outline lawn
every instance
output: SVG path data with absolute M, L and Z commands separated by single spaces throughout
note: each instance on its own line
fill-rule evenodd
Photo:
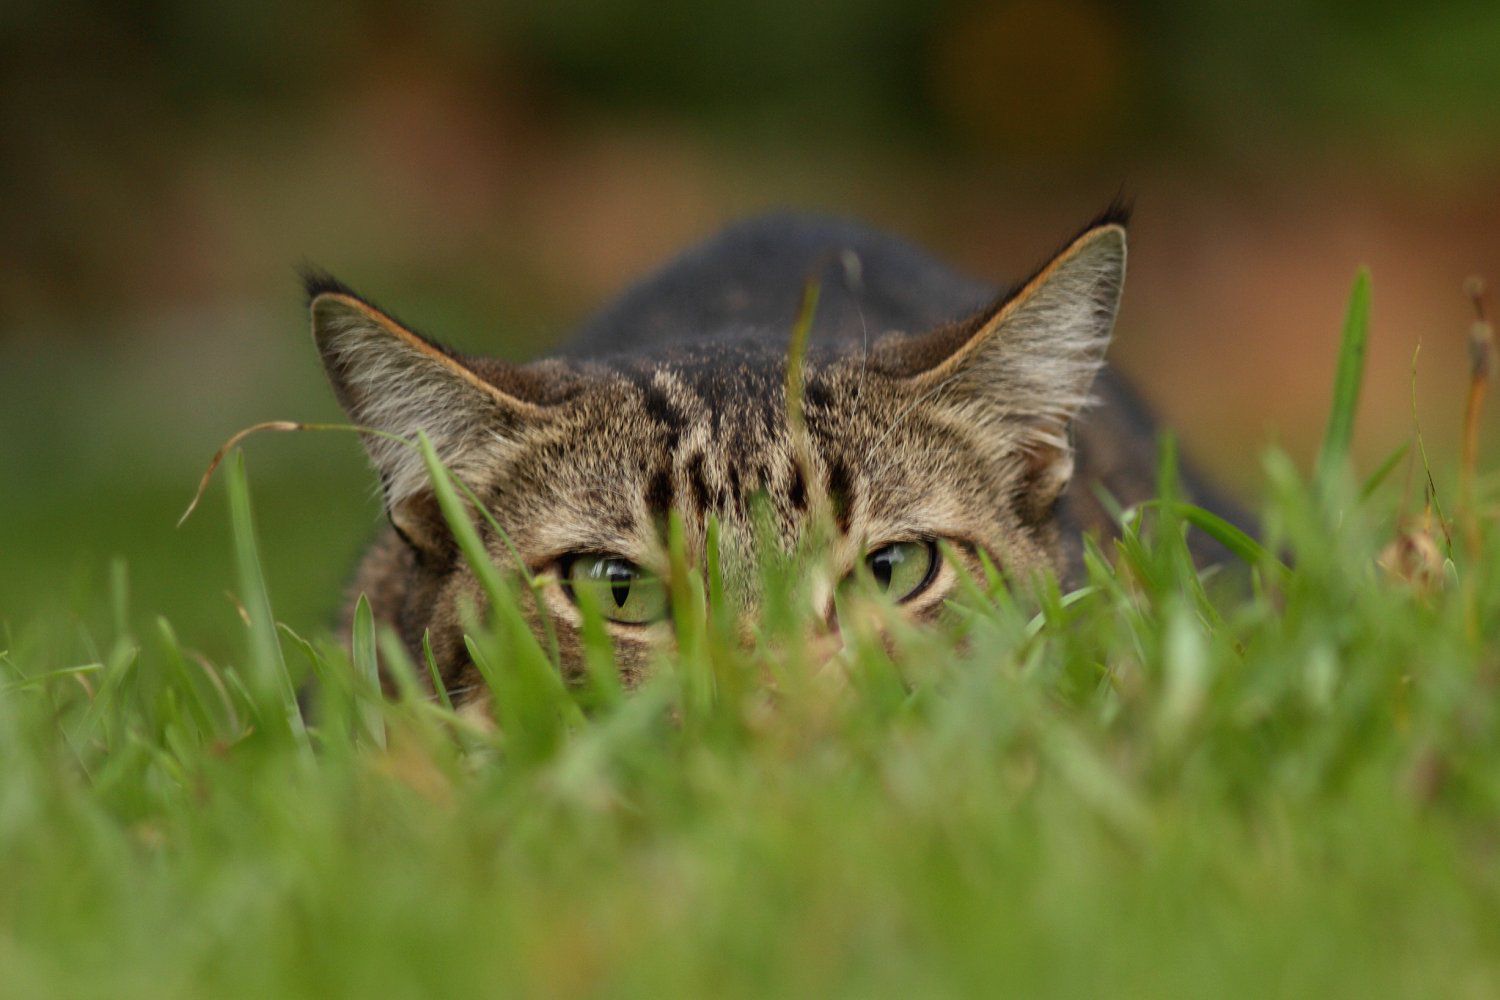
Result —
M 1348 461 L 1363 350 L 1368 289 L 1356 286 L 1326 442 L 1314 471 L 1267 451 L 1259 542 L 1240 536 L 1176 499 L 1173 448 L 1164 442 L 1159 502 L 1126 515 L 1121 542 L 1092 549 L 1087 583 L 1071 592 L 987 575 L 962 587 L 952 629 L 911 633 L 874 598 L 854 607 L 841 660 L 816 666 L 786 592 L 796 569 L 768 559 L 763 642 L 744 650 L 712 614 L 691 614 L 717 582 L 681 565 L 673 580 L 678 650 L 641 689 L 623 694 L 611 682 L 606 645 L 594 641 L 588 681 L 565 687 L 513 610 L 529 596 L 494 573 L 491 622 L 475 623 L 473 645 L 498 701 L 498 729 L 448 709 L 389 639 L 362 622 L 350 657 L 321 628 L 277 626 L 276 606 L 299 543 L 257 536 L 255 513 L 326 495 L 258 479 L 236 451 L 210 490 L 196 544 L 215 553 L 190 579 L 233 594 L 245 620 L 179 628 L 173 607 L 134 608 L 127 565 L 101 566 L 103 615 L 81 622 L 38 610 L 8 624 L 0 657 L 0 994 L 21 997 L 628 995 L 1494 996 L 1500 989 L 1500 551 L 1492 478 L 1427 467 L 1418 446 L 1359 476 Z M 1188 530 L 1216 533 L 1237 552 L 1237 564 L 1200 578 L 1183 543 Z M 304 723 L 294 699 L 311 679 L 318 709 Z M 450 480 L 434 465 L 434 481 L 460 511 Z M 251 454 L 297 445 L 257 439 Z M 318 587 L 343 570 L 314 569 Z M 394 680 L 382 697 L 376 663 Z

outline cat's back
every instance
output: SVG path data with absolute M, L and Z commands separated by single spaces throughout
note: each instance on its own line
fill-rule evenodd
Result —
M 964 318 L 993 302 L 999 290 L 961 275 L 928 253 L 896 237 L 848 220 L 813 215 L 778 213 L 757 217 L 730 227 L 683 254 L 624 293 L 583 324 L 564 351 L 578 357 L 635 353 L 680 343 L 743 337 L 748 334 L 789 336 L 808 280 L 818 282 L 819 303 L 812 335 L 818 340 L 867 341 L 891 331 L 916 332 Z

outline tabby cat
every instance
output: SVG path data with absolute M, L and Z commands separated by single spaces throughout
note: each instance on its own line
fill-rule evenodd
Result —
M 558 356 L 524 365 L 462 355 L 428 339 L 324 274 L 306 276 L 315 342 L 339 402 L 358 425 L 409 438 L 424 429 L 444 463 L 481 498 L 531 571 L 547 581 L 533 616 L 551 616 L 566 672 L 580 669 L 578 596 L 586 588 L 607 616 L 624 681 L 637 682 L 671 634 L 664 527 L 670 512 L 681 516 L 689 558 L 702 561 L 710 518 L 718 520 L 725 590 L 749 635 L 758 604 L 755 539 L 766 535 L 787 551 L 816 536 L 831 572 L 806 593 L 830 635 L 838 628 L 833 598 L 841 577 L 859 572 L 918 621 L 941 617 L 959 568 L 979 572 L 981 551 L 1020 580 L 1045 567 L 1077 576 L 1084 532 L 1111 533 L 1101 489 L 1126 506 L 1150 495 L 1156 433 L 1149 415 L 1122 381 L 1101 370 L 1126 275 L 1126 211 L 1111 207 L 1026 280 L 1005 293 L 961 276 L 918 248 L 854 224 L 801 216 L 770 216 L 737 225 L 681 257 L 588 320 Z M 462 621 L 481 593 L 441 516 L 419 453 L 381 436 L 362 438 L 382 483 L 389 525 L 362 561 L 353 586 L 418 655 L 426 633 L 445 685 L 460 694 L 480 688 L 463 641 Z M 800 305 L 812 286 L 819 292 L 800 380 L 801 420 L 788 416 L 788 347 Z M 480 524 L 495 564 L 516 565 L 505 541 Z

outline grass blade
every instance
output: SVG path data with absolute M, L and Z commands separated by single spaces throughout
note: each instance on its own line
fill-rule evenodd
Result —
M 384 723 L 381 711 L 381 686 L 375 626 L 372 610 L 366 595 L 361 594 L 357 602 L 353 618 L 351 650 L 353 668 L 355 675 L 355 703 L 360 728 L 364 736 L 383 749 L 386 744 Z
M 1204 508 L 1182 501 L 1172 501 L 1169 506 L 1174 517 L 1189 524 L 1208 535 L 1246 565 L 1256 567 L 1274 564 L 1284 571 L 1287 567 L 1271 556 L 1265 548 L 1248 533 L 1216 514 Z M 1152 500 L 1138 505 L 1138 509 L 1160 509 L 1167 505 L 1168 501 Z
M 250 649 L 247 685 L 263 724 L 297 742 L 305 752 L 308 746 L 304 723 L 298 707 L 294 686 L 282 653 L 261 562 L 254 526 L 243 452 L 238 450 L 229 466 L 227 482 L 235 557 L 239 580 L 240 596 L 249 619 Z
M 1360 489 L 1359 497 L 1362 502 L 1369 500 L 1400 463 L 1410 453 L 1410 444 L 1402 444 L 1390 454 L 1370 476 L 1366 478 Z
M 1343 472 L 1349 455 L 1362 380 L 1368 341 L 1371 297 L 1371 278 L 1367 268 L 1361 268 L 1356 276 L 1349 300 L 1342 333 L 1330 415 L 1316 466 L 1315 481 L 1325 497 L 1335 478 Z
M 509 696 L 519 704 L 496 706 L 503 714 L 515 711 L 514 721 L 527 726 L 538 725 L 543 731 L 526 734 L 537 738 L 539 747 L 555 746 L 557 724 L 578 725 L 585 721 L 582 712 L 544 650 L 537 641 L 518 606 L 511 587 L 491 559 L 466 506 L 426 434 L 419 434 L 418 443 L 440 508 L 470 569 L 475 573 L 490 604 L 490 614 L 508 655 L 505 663 L 489 662 L 490 672 L 485 676 L 499 698 Z M 519 735 L 512 731 L 506 735 L 514 740 Z

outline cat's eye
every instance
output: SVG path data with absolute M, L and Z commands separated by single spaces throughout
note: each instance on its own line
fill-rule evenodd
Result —
M 929 541 L 907 541 L 887 544 L 872 551 L 866 556 L 866 566 L 877 589 L 898 602 L 906 601 L 916 596 L 932 582 L 938 563 L 938 554 L 935 546 Z
M 568 591 L 575 601 L 580 601 L 580 593 L 586 591 L 588 600 L 607 619 L 624 624 L 647 624 L 665 618 L 668 612 L 668 595 L 664 581 L 631 562 L 620 557 L 604 555 L 579 555 L 570 559 L 565 569 L 565 577 Z

